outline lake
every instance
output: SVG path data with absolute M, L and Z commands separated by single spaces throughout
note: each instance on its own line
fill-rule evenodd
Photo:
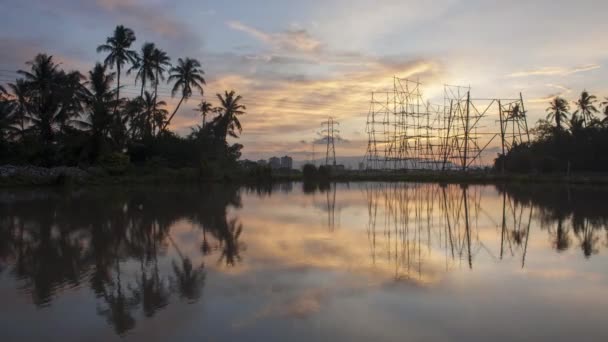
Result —
M 608 189 L 558 185 L 455 185 L 400 183 L 289 184 L 255 187 L 219 185 L 115 187 L 72 190 L 32 189 L 0 191 L 0 340 L 5 341 L 236 341 L 558 341 L 565 340 L 608 341 Z

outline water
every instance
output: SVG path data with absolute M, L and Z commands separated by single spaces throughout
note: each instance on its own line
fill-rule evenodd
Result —
M 0 329 L 2 341 L 162 341 L 239 340 L 262 341 L 489 341 L 608 340 L 608 211 L 605 206 L 608 191 L 595 188 L 523 185 L 506 187 L 397 183 L 358 183 L 318 186 L 294 184 L 257 188 L 239 188 L 227 186 L 155 187 L 89 189 L 76 191 L 28 190 L 0 192 Z

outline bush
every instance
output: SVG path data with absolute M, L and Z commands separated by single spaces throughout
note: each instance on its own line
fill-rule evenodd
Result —
M 330 178 L 331 174 L 331 167 L 326 165 L 323 165 L 318 168 L 318 173 L 317 171 L 318 178 L 322 180 L 326 180 Z
M 315 165 L 311 164 L 305 164 L 303 168 L 303 178 L 306 180 L 312 180 L 316 178 L 317 176 L 317 169 Z
M 103 156 L 99 159 L 99 165 L 104 169 L 111 175 L 121 175 L 127 172 L 130 165 L 129 157 L 124 154 L 116 152 L 116 153 L 107 154 Z

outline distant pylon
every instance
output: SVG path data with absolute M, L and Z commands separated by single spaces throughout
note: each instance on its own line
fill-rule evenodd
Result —
M 325 165 L 331 165 L 335 166 L 336 164 L 335 142 L 335 138 L 338 136 L 339 130 L 334 127 L 339 126 L 339 122 L 335 121 L 332 117 L 329 117 L 327 121 L 324 121 L 321 125 L 323 128 L 321 132 L 325 135 L 326 145 L 327 145 L 326 150 L 326 158 Z

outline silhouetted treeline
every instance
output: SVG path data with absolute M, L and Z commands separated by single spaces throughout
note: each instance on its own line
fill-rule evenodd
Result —
M 534 129 L 535 139 L 531 142 L 513 147 L 505 156 L 500 155 L 495 161 L 494 167 L 498 171 L 503 171 L 525 173 L 531 172 L 550 173 L 585 172 L 608 172 L 608 97 L 601 105 L 604 117 L 600 120 L 596 115 L 600 112 L 596 105 L 598 101 L 595 96 L 583 91 L 579 99 L 574 103 L 575 107 L 574 112 L 570 113 L 570 106 L 567 100 L 557 97 L 551 101 L 547 109 L 548 115 L 546 120 L 540 120 Z
M 230 144 L 225 140 L 228 136 L 237 138 L 243 129 L 238 118 L 246 109 L 241 103 L 241 98 L 233 90 L 217 95 L 217 107 L 203 99 L 204 73 L 198 60 L 191 58 L 179 58 L 174 63 L 166 52 L 149 42 L 143 43 L 140 52 L 133 49 L 136 37 L 132 29 L 117 25 L 112 35 L 96 50 L 105 57 L 87 73 L 66 69 L 50 55 L 40 53 L 26 63 L 27 67 L 17 71 L 19 76 L 14 82 L 0 86 L 0 163 L 29 164 L 44 166 L 68 165 L 75 166 L 103 164 L 106 156 L 111 160 L 119 160 L 124 153 L 132 163 L 156 166 L 185 167 L 201 167 L 201 171 L 212 173 L 218 169 L 225 169 L 239 158 L 242 144 Z M 193 127 L 190 136 L 180 137 L 167 129 L 186 100 L 199 96 L 201 100 L 196 110 L 202 115 L 202 124 Z M 159 86 L 167 82 L 171 87 L 171 96 L 180 100 L 170 113 L 167 103 L 160 98 Z M 140 95 L 129 98 L 125 96 L 123 76 L 133 74 Z

